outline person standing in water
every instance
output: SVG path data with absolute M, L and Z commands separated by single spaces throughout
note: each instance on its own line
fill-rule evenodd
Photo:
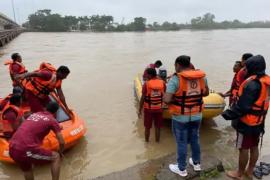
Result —
M 139 114 L 140 117 L 143 108 L 144 110 L 144 115 L 145 137 L 145 141 L 149 143 L 150 132 L 151 126 L 152 128 L 152 124 L 154 121 L 155 129 L 155 134 L 156 142 L 160 142 L 160 133 L 162 125 L 163 117 L 163 97 L 166 87 L 165 82 L 157 77 L 157 73 L 155 69 L 151 68 L 146 69 L 148 78 L 147 76 L 148 81 L 145 82 L 142 89 L 142 96 L 140 101 Z

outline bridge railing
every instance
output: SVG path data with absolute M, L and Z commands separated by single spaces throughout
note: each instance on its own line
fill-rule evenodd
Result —
M 0 33 L 0 39 L 4 37 L 14 33 L 17 34 L 22 32 L 24 30 L 20 28 L 16 29 L 6 30 L 1 30 Z

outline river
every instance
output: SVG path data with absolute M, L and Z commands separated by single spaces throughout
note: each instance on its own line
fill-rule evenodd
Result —
M 144 130 L 142 120 L 137 117 L 137 104 L 133 90 L 133 81 L 138 72 L 142 72 L 146 65 L 160 58 L 167 68 L 172 72 L 174 61 L 177 56 L 184 54 L 190 55 L 192 62 L 196 67 L 206 71 L 209 85 L 213 90 L 226 92 L 229 88 L 233 74 L 232 69 L 235 60 L 240 60 L 242 53 L 249 52 L 264 55 L 269 66 L 270 50 L 270 29 L 240 29 L 236 30 L 187 31 L 169 32 L 123 33 L 24 33 L 0 50 L 0 97 L 6 96 L 11 90 L 11 83 L 7 69 L 2 65 L 4 60 L 8 59 L 13 52 L 19 52 L 23 58 L 23 62 L 29 71 L 36 70 L 41 61 L 48 61 L 56 66 L 67 65 L 71 70 L 71 74 L 63 83 L 63 88 L 68 104 L 86 121 L 88 132 L 78 145 L 65 153 L 61 171 L 61 179 L 88 179 L 104 175 L 112 172 L 121 170 L 139 163 L 175 152 L 175 142 L 170 130 L 170 125 L 166 122 L 162 132 L 160 144 L 154 143 L 153 132 L 149 144 L 144 143 Z M 219 117 L 202 125 L 201 136 L 202 152 L 220 157 L 226 165 L 230 166 L 237 156 L 237 152 L 234 147 L 235 132 L 230 128 L 229 123 Z M 22 173 L 16 166 L 0 163 L 0 179 L 22 179 Z M 49 166 L 35 167 L 35 179 L 50 179 L 50 173 Z M 270 151 L 269 124 L 267 122 L 262 155 Z M 269 114 L 266 121 L 270 120 Z

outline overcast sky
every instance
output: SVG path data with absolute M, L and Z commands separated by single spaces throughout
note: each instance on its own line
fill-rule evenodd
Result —
M 98 14 L 105 14 L 114 16 L 116 22 L 121 22 L 122 18 L 125 18 L 124 24 L 125 23 L 129 22 L 135 17 L 141 16 L 147 18 L 147 22 L 151 23 L 155 21 L 160 22 L 168 21 L 182 23 L 189 22 L 191 18 L 203 15 L 208 12 L 215 14 L 217 21 L 238 19 L 244 22 L 258 20 L 270 20 L 270 0 L 14 0 L 16 17 L 18 23 L 21 23 L 27 20 L 28 15 L 39 9 L 51 9 L 54 13 L 58 13 L 62 15 L 73 15 L 78 16 Z M 9 17 L 13 19 L 12 6 L 12 0 L 0 0 L 0 11 Z

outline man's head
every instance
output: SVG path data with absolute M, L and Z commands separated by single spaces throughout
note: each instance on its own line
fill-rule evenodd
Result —
M 249 76 L 253 75 L 257 75 L 260 76 L 265 75 L 266 63 L 264 57 L 260 55 L 255 55 L 257 56 L 254 56 L 250 58 L 245 62 L 248 75 Z
M 175 68 L 176 72 L 179 72 L 183 70 L 183 69 L 187 69 L 190 68 L 190 56 L 184 55 L 180 55 L 182 56 L 177 57 L 175 61 Z
M 158 68 L 162 66 L 162 64 L 161 60 L 157 60 L 155 63 L 155 66 Z
M 233 68 L 233 72 L 236 73 L 240 71 L 242 67 L 241 62 L 242 61 L 235 61 L 234 67 Z
M 250 53 L 246 53 L 242 55 L 241 62 L 242 67 L 245 66 L 245 63 L 249 58 L 253 56 L 254 55 Z
M 50 101 L 47 105 L 46 108 L 46 110 L 54 115 L 55 115 L 55 114 L 58 110 L 59 109 L 59 105 L 55 102 Z
M 17 61 L 15 62 L 20 62 L 21 64 L 22 60 L 22 59 L 19 53 L 13 53 L 11 56 L 11 57 L 14 62 Z
M 13 94 L 10 99 L 11 100 L 9 100 L 11 105 L 14 105 L 19 107 L 21 105 L 22 101 L 22 96 L 19 94 Z
M 156 77 L 157 75 L 157 73 L 155 69 L 153 68 L 149 68 L 145 71 L 147 72 L 148 79 L 151 79 Z
M 70 71 L 68 67 L 66 66 L 60 66 L 57 70 L 56 76 L 57 74 L 57 79 L 59 79 L 63 80 L 64 79 L 69 75 Z
M 23 91 L 23 89 L 21 87 L 17 86 L 16 85 L 13 89 L 12 95 L 13 94 L 17 94 L 22 95 Z

